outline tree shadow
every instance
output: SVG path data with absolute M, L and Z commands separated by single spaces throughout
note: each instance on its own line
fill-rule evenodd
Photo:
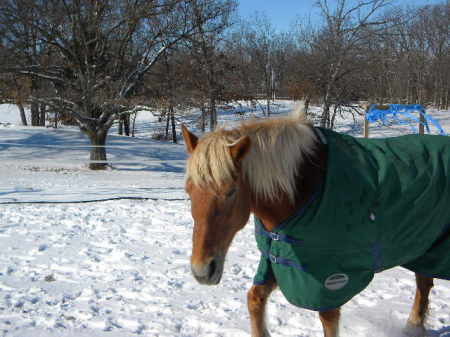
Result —
M 445 326 L 447 327 L 443 327 L 437 330 L 428 330 L 427 333 L 427 337 L 450 337 L 450 326 Z
M 10 191 L 0 191 L 0 196 L 2 196 L 11 194 L 26 193 L 39 193 L 44 191 L 41 189 L 25 188 L 21 188 L 17 189 Z
M 80 131 L 60 129 L 62 130 L 22 129 L 24 130 L 11 130 L 0 137 L 0 157 L 10 161 L 38 162 L 61 166 L 77 164 L 83 165 L 88 163 L 90 146 L 89 141 Z M 169 142 L 158 142 L 147 138 L 133 138 L 121 136 L 109 135 L 106 146 L 108 161 L 112 166 L 114 170 L 123 171 L 145 171 L 179 173 L 184 173 L 184 162 L 187 157 L 183 145 Z

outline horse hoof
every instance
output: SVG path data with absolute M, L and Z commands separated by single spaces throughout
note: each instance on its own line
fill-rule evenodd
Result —
M 409 337 L 426 337 L 426 332 L 425 328 L 421 325 L 414 325 L 410 323 L 407 323 L 406 327 L 403 330 L 404 334 Z

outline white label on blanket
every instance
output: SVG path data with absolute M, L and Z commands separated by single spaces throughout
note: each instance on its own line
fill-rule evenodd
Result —
M 348 275 L 341 273 L 336 273 L 338 274 L 333 274 L 326 279 L 324 284 L 326 288 L 333 291 L 341 289 L 346 286 L 349 280 L 349 279 Z

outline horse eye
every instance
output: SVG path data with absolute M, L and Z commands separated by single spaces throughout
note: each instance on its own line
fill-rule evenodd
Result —
M 227 199 L 230 198 L 234 197 L 236 193 L 237 189 L 235 188 L 233 188 L 227 192 L 226 197 Z

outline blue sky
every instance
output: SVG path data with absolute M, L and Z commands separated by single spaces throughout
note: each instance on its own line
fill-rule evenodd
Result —
M 245 17 L 253 16 L 255 12 L 265 13 L 268 17 L 275 28 L 281 30 L 287 30 L 295 19 L 299 17 L 304 18 L 310 16 L 313 22 L 318 17 L 319 13 L 318 9 L 314 6 L 316 0 L 238 0 L 239 4 L 239 12 L 240 16 Z M 445 0 L 396 0 L 393 4 L 402 6 L 407 5 L 422 5 L 439 3 L 443 3 Z M 330 0 L 331 4 L 335 0 Z

